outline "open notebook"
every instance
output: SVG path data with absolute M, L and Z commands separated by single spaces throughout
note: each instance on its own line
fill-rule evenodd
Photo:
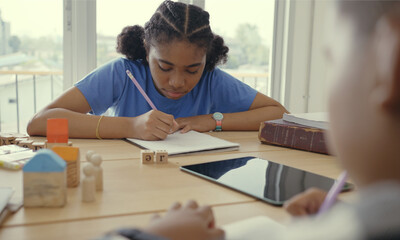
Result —
M 127 138 L 127 140 L 139 146 L 153 151 L 160 150 L 166 150 L 169 155 L 173 155 L 189 153 L 193 153 L 207 151 L 215 151 L 213 150 L 224 151 L 237 150 L 241 146 L 237 143 L 231 142 L 211 136 L 207 134 L 201 133 L 194 131 L 189 132 L 184 134 L 177 132 L 168 136 L 165 140 L 159 141 L 149 141 Z

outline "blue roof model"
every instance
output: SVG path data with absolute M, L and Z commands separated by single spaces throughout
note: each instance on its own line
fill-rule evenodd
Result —
M 38 151 L 35 155 L 30 161 L 26 163 L 22 170 L 25 172 L 63 172 L 66 166 L 66 162 L 60 157 L 52 151 L 47 149 L 43 149 Z

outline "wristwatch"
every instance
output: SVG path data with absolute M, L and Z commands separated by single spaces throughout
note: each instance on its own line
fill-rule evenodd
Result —
M 222 126 L 223 114 L 220 112 L 215 112 L 212 117 L 213 117 L 213 118 L 216 122 L 216 126 L 215 131 L 222 131 Z

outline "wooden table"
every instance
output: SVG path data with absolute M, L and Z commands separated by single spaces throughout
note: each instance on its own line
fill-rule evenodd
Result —
M 9 218 L 0 229 L 0 239 L 88 239 L 101 235 L 105 232 L 123 226 L 145 227 L 154 213 L 163 213 L 175 201 L 185 202 L 190 199 L 196 200 L 201 204 L 207 204 L 212 206 L 216 217 L 217 223 L 221 225 L 259 215 L 265 215 L 283 223 L 290 218 L 282 208 L 269 205 L 256 199 L 183 172 L 178 169 L 182 165 L 199 163 L 244 156 L 256 156 L 333 178 L 337 177 L 341 171 L 334 157 L 262 144 L 258 141 L 257 132 L 219 132 L 208 134 L 224 139 L 241 144 L 240 150 L 236 151 L 178 156 L 169 156 L 169 163 L 164 165 L 142 165 L 139 156 L 140 149 L 129 143 L 122 140 L 105 140 L 71 139 L 73 145 L 80 148 L 81 161 L 85 161 L 85 153 L 89 150 L 93 150 L 103 156 L 104 191 L 96 193 L 96 203 L 82 203 L 81 198 L 81 187 L 68 189 L 68 204 L 62 208 L 23 208 Z M 0 187 L 12 187 L 16 190 L 12 200 L 17 201 L 22 199 L 22 171 L 11 171 L 0 169 Z M 342 194 L 345 199 L 347 194 Z

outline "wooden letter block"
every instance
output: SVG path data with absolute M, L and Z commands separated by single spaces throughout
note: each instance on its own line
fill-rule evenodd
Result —
M 22 146 L 21 147 L 33 149 L 33 140 L 22 140 L 24 141 L 20 141 L 18 144 L 18 146 Z
M 158 163 L 168 163 L 168 152 L 164 150 L 157 150 L 155 154 L 155 162 Z
M 41 150 L 39 149 L 44 149 L 45 147 L 45 142 L 33 142 L 32 145 L 33 150 L 36 151 Z
M 0 138 L 1 145 L 9 145 L 14 144 L 15 138 L 15 137 L 9 134 L 2 134 L 1 133 Z
M 14 141 L 14 144 L 17 145 L 18 145 L 20 141 L 23 141 L 28 140 L 28 137 L 18 137 L 20 138 L 16 138 Z
M 141 150 L 141 156 L 142 164 L 147 164 L 154 163 L 154 152 L 150 150 Z

